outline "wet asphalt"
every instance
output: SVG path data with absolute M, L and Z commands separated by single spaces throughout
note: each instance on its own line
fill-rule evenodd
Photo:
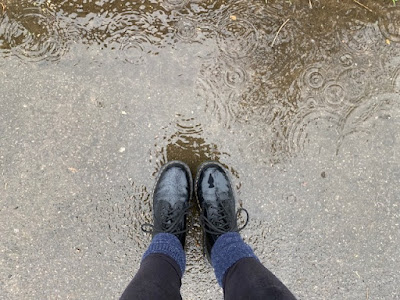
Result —
M 250 222 L 241 233 L 265 265 L 282 280 L 299 299 L 400 299 L 400 261 L 399 257 L 400 235 L 400 10 L 389 2 L 362 1 L 366 8 L 351 1 L 345 3 L 262 1 L 247 3 L 240 1 L 188 1 L 178 0 L 130 2 L 42 1 L 2 1 L 0 9 L 0 299 L 117 299 L 138 269 L 142 254 L 151 238 L 140 230 L 140 225 L 151 221 L 151 193 L 157 172 L 165 162 L 178 159 L 187 163 L 194 173 L 200 162 L 216 159 L 231 171 L 239 205 L 249 210 Z M 187 268 L 183 278 L 182 293 L 183 299 L 222 299 L 223 295 L 202 252 L 202 237 L 197 210 L 193 208 L 186 248 Z

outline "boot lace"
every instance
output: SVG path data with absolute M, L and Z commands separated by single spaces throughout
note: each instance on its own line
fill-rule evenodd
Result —
M 178 209 L 170 205 L 168 205 L 167 211 L 164 218 L 160 219 L 154 218 L 154 224 L 149 223 L 145 223 L 141 225 L 141 230 L 146 233 L 156 234 L 159 233 L 170 233 L 176 235 L 184 233 L 189 230 L 187 227 L 180 231 L 180 227 L 184 219 L 189 213 L 191 208 L 192 208 L 192 204 L 185 203 L 182 208 Z
M 249 219 L 249 215 L 247 210 L 243 208 L 239 208 L 236 213 L 236 216 L 233 217 L 231 212 L 225 209 L 224 205 L 220 205 L 217 209 L 208 216 L 201 214 L 201 222 L 204 229 L 207 233 L 214 235 L 221 235 L 228 232 L 239 232 L 247 226 Z M 237 222 L 228 222 L 233 219 L 231 218 L 236 218 L 235 221 L 238 219 L 242 212 L 244 212 L 246 216 L 245 223 L 240 227 L 237 226 Z M 215 206 L 212 207 L 215 208 Z

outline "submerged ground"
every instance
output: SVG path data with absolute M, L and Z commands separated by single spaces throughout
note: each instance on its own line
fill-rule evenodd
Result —
M 187 162 L 193 170 L 204 160 L 218 160 L 231 170 L 241 206 L 249 211 L 250 223 L 241 233 L 265 265 L 287 284 L 299 299 L 400 299 L 400 185 L 400 7 L 393 7 L 392 1 L 210 1 L 192 0 L 136 1 L 38 1 L 0 0 L 0 299 L 117 299 L 138 268 L 141 256 L 151 238 L 140 231 L 140 224 L 151 221 L 151 192 L 157 170 L 167 161 L 177 159 Z M 194 210 L 187 245 L 188 262 L 182 289 L 183 299 L 222 299 L 222 290 L 218 287 L 211 268 L 202 256 L 198 211 Z

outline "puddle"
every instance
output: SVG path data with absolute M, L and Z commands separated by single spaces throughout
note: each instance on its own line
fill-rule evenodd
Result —
M 151 192 L 154 176 L 163 164 L 171 160 L 183 160 L 194 170 L 205 160 L 217 160 L 224 164 L 233 174 L 240 205 L 248 206 L 255 216 L 246 237 L 259 252 L 278 262 L 274 247 L 288 250 L 290 242 L 271 233 L 271 225 L 263 216 L 269 214 L 268 199 L 259 198 L 266 186 L 257 179 L 264 170 L 279 172 L 288 165 L 300 164 L 298 158 L 313 158 L 319 162 L 329 162 L 359 150 L 375 140 L 377 152 L 397 164 L 398 129 L 400 86 L 400 5 L 393 7 L 390 1 L 363 1 L 363 7 L 352 1 L 344 3 L 317 1 L 218 1 L 178 0 L 125 2 L 115 1 L 28 1 L 0 0 L 0 40 L 1 108 L 21 122 L 32 125 L 32 135 L 40 135 L 40 104 L 52 97 L 54 108 L 67 125 L 69 118 L 77 120 L 66 135 L 55 116 L 52 125 L 63 139 L 91 140 L 97 150 L 68 158 L 88 165 L 87 170 L 120 174 L 107 181 L 100 176 L 100 182 L 95 181 L 97 175 L 83 173 L 82 185 L 101 194 L 90 205 L 94 215 L 82 218 L 83 222 L 98 224 L 107 240 L 122 249 L 118 257 L 132 256 L 138 261 L 149 240 L 140 230 L 140 224 L 151 220 Z M 198 299 L 190 281 L 198 276 L 198 291 L 206 300 L 221 296 L 209 267 L 201 256 L 201 233 L 198 221 L 192 220 L 192 236 L 188 242 L 188 270 L 185 276 L 183 294 L 189 299 Z M 281 202 L 291 208 L 282 222 L 287 225 L 307 205 L 301 192 L 290 191 L 277 193 Z M 319 180 L 336 180 L 332 170 L 315 169 Z M 38 112 L 35 120 L 19 109 L 20 101 Z M 58 143 L 54 155 L 67 155 L 70 146 Z M 294 282 L 298 295 L 307 295 L 299 282 Z M 0 124 L 10 132 L 7 138 L 14 138 L 5 118 Z M 270 234 L 274 236 L 273 242 L 265 247 Z M 293 270 L 282 270 L 289 277 Z M 45 94 L 47 84 L 52 96 Z

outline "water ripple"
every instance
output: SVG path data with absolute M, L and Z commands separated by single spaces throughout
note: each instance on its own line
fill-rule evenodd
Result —
M 120 48 L 122 57 L 126 62 L 137 65 L 142 64 L 145 62 L 147 50 L 151 44 L 150 40 L 144 35 L 136 35 L 134 36 L 128 37 L 121 41 Z
M 390 118 L 390 113 L 393 106 L 398 106 L 398 95 L 394 94 L 382 94 L 375 96 L 371 96 L 358 106 L 351 109 L 348 113 L 343 119 L 341 127 L 341 136 L 340 140 L 338 144 L 338 150 L 344 139 L 349 135 L 358 132 L 363 132 L 368 133 L 375 127 L 371 123 L 375 122 L 379 118 Z
M 237 88 L 243 86 L 247 79 L 247 75 L 245 69 L 240 66 L 234 66 L 236 67 L 231 67 L 226 70 L 224 80 L 227 86 L 228 86 L 232 88 Z
M 198 49 L 197 56 L 201 58 L 206 60 L 215 58 L 219 53 L 216 36 L 217 35 L 215 26 L 202 23 L 200 23 L 195 37 L 198 44 Z
M 308 111 L 305 115 L 299 114 L 290 121 L 290 125 L 289 132 L 287 137 L 288 141 L 289 151 L 292 155 L 303 152 L 309 143 L 315 141 L 315 135 L 319 134 L 324 131 L 333 130 L 337 131 L 340 125 L 340 115 L 332 112 L 319 110 L 315 110 L 313 111 Z
M 103 201 L 96 201 L 96 212 L 102 220 L 100 226 L 104 227 L 103 231 L 108 240 L 114 243 L 120 243 L 121 241 L 132 240 L 136 247 L 128 247 L 127 249 L 137 250 L 138 253 L 143 252 L 148 242 L 143 238 L 143 234 L 140 228 L 143 223 L 152 223 L 152 217 L 148 212 L 152 211 L 150 200 L 150 194 L 145 186 L 138 185 L 133 182 L 129 185 L 114 188 Z
M 167 10 L 178 10 L 184 8 L 189 2 L 189 0 L 164 0 L 162 4 Z
M 193 20 L 189 18 L 182 18 L 177 22 L 176 27 L 176 34 L 179 39 L 189 42 L 194 40 L 196 38 L 197 34 L 197 26 L 196 21 Z
M 210 113 L 223 127 L 229 127 L 234 124 L 243 110 L 243 102 L 242 93 L 246 87 L 248 79 L 248 75 L 244 66 L 237 64 L 233 64 L 222 61 L 214 60 L 207 64 L 203 65 L 197 80 L 198 94 L 206 103 L 206 111 Z
M 349 28 L 346 30 L 342 30 L 339 35 L 339 41 L 348 51 L 358 53 L 364 53 L 370 50 L 376 49 L 379 44 L 379 37 L 380 35 L 378 27 L 375 25 L 367 24 L 358 20 L 354 20 L 349 24 Z
M 99 36 L 99 40 L 114 41 L 120 41 L 128 38 L 132 35 L 140 31 L 140 26 L 141 18 L 138 12 L 132 11 L 124 11 L 119 13 L 110 13 L 107 15 L 107 19 L 103 21 L 106 25 L 103 33 L 104 37 Z
M 345 91 L 346 95 L 345 100 L 347 105 L 352 106 L 357 105 L 363 97 L 369 94 L 370 84 L 370 78 L 372 77 L 371 73 L 371 69 L 369 70 L 363 67 L 353 69 L 344 71 L 341 75 L 340 73 L 338 80 L 342 81 Z
M 163 129 L 161 135 L 156 137 L 155 146 L 152 152 L 150 161 L 155 165 L 155 170 L 154 174 L 156 174 L 165 163 L 172 160 L 180 160 L 188 164 L 191 170 L 195 171 L 202 162 L 209 160 L 220 160 L 221 154 L 216 145 L 212 144 L 206 142 L 203 136 L 203 126 L 193 118 L 188 118 L 177 113 L 176 119 Z
M 394 90 L 398 93 L 400 93 L 400 67 L 398 67 L 396 71 L 395 70 L 394 75 L 392 80 L 392 84 L 394 88 Z
M 253 24 L 246 20 L 233 14 L 229 17 L 226 17 L 221 20 L 218 25 L 218 41 L 219 49 L 225 54 L 232 58 L 236 59 L 243 58 L 248 56 L 257 48 L 258 40 L 258 34 L 256 29 Z
M 312 66 L 307 69 L 306 70 L 303 75 L 303 81 L 305 85 L 313 89 L 320 89 L 324 85 L 326 78 L 325 72 L 322 68 L 322 67 L 318 65 L 319 66 Z
M 247 77 L 246 71 L 242 67 L 228 64 L 223 61 L 213 60 L 208 64 L 204 64 L 197 79 L 197 85 L 198 95 L 206 102 L 206 111 L 210 113 L 223 127 L 229 127 L 235 119 L 235 113 L 237 110 L 238 104 L 236 95 L 240 95 L 240 92 L 246 81 Z
M 385 37 L 391 41 L 396 42 L 400 42 L 400 9 L 398 8 L 390 8 L 379 20 L 379 28 L 381 32 Z
M 341 54 L 337 57 L 339 57 L 339 61 L 340 65 L 344 67 L 345 68 L 349 68 L 353 66 L 354 64 L 354 58 L 352 54 L 347 52 L 342 54 Z
M 220 125 L 225 128 L 230 128 L 234 123 L 238 121 L 243 110 L 243 104 L 244 104 L 241 93 L 234 91 L 229 94 L 225 95 L 219 95 L 218 101 L 214 101 L 214 106 L 213 108 L 214 112 L 213 112 L 217 119 Z
M 59 60 L 66 50 L 67 45 L 65 37 L 63 35 L 63 30 L 59 27 L 59 22 L 54 12 L 49 9 L 43 9 L 36 7 L 25 8 L 15 19 L 10 21 L 5 31 L 6 39 L 11 48 L 12 53 L 23 60 L 30 61 L 35 61 L 48 60 L 55 61 Z
M 0 61 L 0 65 L 4 63 L 5 61 L 2 59 L 5 58 L 10 54 L 10 47 L 5 35 L 6 30 L 8 26 L 9 21 L 7 15 L 0 15 L 0 57 L 2 58 Z
M 343 87 L 340 83 L 333 81 L 331 81 L 325 86 L 323 94 L 327 105 L 334 107 L 341 107 L 345 97 L 345 92 Z

